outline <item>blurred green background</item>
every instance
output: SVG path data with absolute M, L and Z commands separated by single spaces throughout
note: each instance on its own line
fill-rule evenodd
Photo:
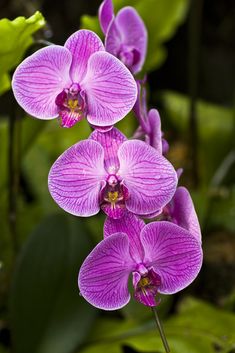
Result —
M 30 118 L 17 106 L 10 88 L 10 79 L 15 67 L 22 59 L 43 46 L 43 41 L 47 40 L 62 45 L 68 36 L 80 28 L 90 28 L 101 34 L 96 15 L 101 1 L 95 0 L 66 1 L 40 0 L 0 0 L 0 18 L 9 18 L 0 20 L 0 293 L 0 353 L 100 353 L 163 352 L 162 344 L 155 327 L 150 310 L 133 301 L 123 309 L 115 312 L 99 311 L 87 304 L 79 295 L 77 284 L 77 273 L 82 262 L 90 250 L 102 237 L 103 215 L 82 219 L 66 214 L 52 201 L 47 188 L 47 174 L 53 162 L 68 147 L 89 135 L 90 129 L 86 121 L 79 123 L 72 129 L 60 129 L 57 120 L 46 122 Z M 170 145 L 168 157 L 176 168 L 183 167 L 184 173 L 179 183 L 188 187 L 192 194 L 202 227 L 204 255 L 204 264 L 199 276 L 189 288 L 171 297 L 163 296 L 159 311 L 173 353 L 235 353 L 235 178 L 235 92 L 234 88 L 235 36 L 235 4 L 233 0 L 199 0 L 192 2 L 185 0 L 114 0 L 115 10 L 127 5 L 136 7 L 148 27 L 149 38 L 148 55 L 141 77 L 147 72 L 149 107 L 157 107 L 161 114 L 163 130 Z M 118 126 L 130 137 L 138 125 L 130 113 Z

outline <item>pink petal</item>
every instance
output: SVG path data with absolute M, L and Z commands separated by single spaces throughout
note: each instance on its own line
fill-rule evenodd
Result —
M 107 34 L 105 46 L 106 46 L 106 50 L 116 56 L 120 53 L 121 46 L 125 46 L 138 52 L 139 58 L 137 62 L 131 67 L 131 72 L 135 73 L 139 72 L 141 69 L 145 60 L 147 48 L 147 31 L 145 25 L 143 21 L 136 10 L 132 7 L 123 7 L 118 13 L 116 17 L 110 26 Z
M 162 141 L 161 122 L 160 117 L 158 111 L 155 109 L 151 109 L 148 113 L 148 119 L 150 127 L 150 134 L 149 132 L 150 140 L 150 145 L 154 147 L 158 152 L 160 154 L 162 154 Z
M 141 141 L 135 140 L 123 142 L 118 151 L 118 155 L 120 163 L 120 167 L 119 174 L 128 190 L 130 196 L 126 203 L 127 210 L 139 215 L 148 215 L 158 211 L 171 200 L 172 196 L 174 195 L 177 183 L 177 175 L 172 165 L 152 147 Z
M 104 0 L 101 4 L 99 8 L 99 14 L 98 12 L 99 18 L 99 20 L 101 28 L 105 35 L 111 22 L 114 17 L 114 12 L 112 0 Z
M 83 82 L 81 82 L 81 88 L 85 91 L 87 99 L 88 114 L 87 118 L 90 123 L 97 126 L 110 126 L 121 120 L 132 108 L 136 100 L 137 93 L 137 89 L 135 81 L 128 69 L 116 58 L 110 54 L 105 52 L 97 52 L 91 56 L 88 62 L 88 67 L 86 75 Z
M 201 232 L 199 223 L 197 215 L 190 195 L 188 191 L 185 187 L 178 187 L 172 201 L 172 205 L 173 209 L 172 211 L 172 215 L 175 219 L 176 220 L 178 225 L 186 229 L 195 236 L 197 240 L 201 241 Z
M 99 212 L 99 193 L 104 183 L 106 173 L 104 169 L 104 152 L 101 145 L 94 141 L 88 140 L 84 140 L 72 146 L 61 155 L 53 165 L 50 171 L 48 184 L 49 186 L 49 191 L 57 204 L 66 211 L 74 215 L 81 216 L 90 216 Z
M 104 226 L 104 238 L 111 235 L 115 233 L 123 233 L 127 234 L 129 239 L 130 245 L 130 253 L 135 262 L 142 262 L 144 256 L 143 249 L 142 245 L 140 241 L 140 234 L 145 225 L 144 221 L 140 219 L 134 215 L 128 212 L 126 212 L 124 216 L 120 219 L 114 219 L 107 217 Z
M 80 83 L 86 73 L 88 60 L 92 54 L 98 51 L 103 51 L 104 47 L 102 42 L 100 38 L 93 32 L 88 30 L 79 30 L 69 37 L 66 42 L 64 46 L 71 52 L 72 56 L 72 64 L 70 70 L 70 74 L 73 82 Z
M 130 295 L 128 289 L 128 278 L 135 265 L 129 255 L 129 246 L 128 237 L 124 234 L 118 233 L 112 235 L 100 242 L 88 256 L 81 267 L 78 279 L 78 283 L 81 294 L 88 302 L 98 308 L 106 310 L 113 310 L 120 309 L 128 303 L 130 299 Z
M 105 157 L 105 167 L 108 172 L 108 173 L 112 174 L 116 172 L 119 168 L 119 161 L 117 156 L 117 152 L 120 146 L 123 142 L 127 140 L 127 138 L 118 130 L 119 129 L 113 128 L 107 132 L 101 132 L 96 130 L 90 135 L 90 139 L 94 140 L 101 144 L 104 149 Z
M 55 103 L 55 99 L 59 93 L 70 86 L 71 81 L 69 74 L 69 70 L 72 59 L 71 54 L 68 50 L 60 46 L 53 45 L 39 50 L 24 60 L 17 68 L 13 76 L 12 86 L 15 97 L 20 106 L 29 114 L 40 119 L 51 119 L 58 116 L 58 109 Z
M 158 292 L 165 294 L 173 294 L 185 288 L 195 279 L 199 272 L 202 264 L 202 251 L 199 241 L 186 230 L 170 222 L 160 221 L 162 222 L 153 222 L 145 226 L 141 233 L 141 240 L 145 253 L 145 258 L 144 262 L 148 267 L 152 266 L 154 270 L 161 278 L 161 285 Z

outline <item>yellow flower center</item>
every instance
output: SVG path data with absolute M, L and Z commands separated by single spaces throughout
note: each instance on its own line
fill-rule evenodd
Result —
M 108 192 L 108 201 L 113 204 L 118 200 L 118 191 L 113 191 L 115 192 Z
M 142 277 L 139 282 L 138 284 L 140 288 L 141 287 L 143 288 L 149 285 L 150 283 L 150 279 L 147 277 Z
M 75 99 L 68 99 L 67 104 L 70 110 L 73 111 L 78 107 L 78 101 L 77 99 L 73 100 Z

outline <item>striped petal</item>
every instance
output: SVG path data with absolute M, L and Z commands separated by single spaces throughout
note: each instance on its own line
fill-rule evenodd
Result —
M 87 119 L 92 125 L 99 126 L 110 126 L 121 120 L 132 108 L 136 100 L 137 93 L 137 89 L 135 81 L 128 69 L 116 58 L 112 55 L 106 52 L 97 52 L 91 56 L 88 62 L 88 66 L 86 75 L 80 85 L 86 94 L 87 104 Z
M 71 81 L 69 74 L 69 70 L 72 59 L 71 53 L 65 48 L 60 46 L 53 45 L 39 50 L 24 60 L 17 68 L 13 76 L 12 86 L 15 97 L 17 101 L 28 114 L 40 119 L 51 119 L 58 116 L 58 108 L 55 102 L 57 95 L 66 88 L 69 88 Z
M 128 281 L 129 275 L 132 271 L 135 265 L 132 260 L 129 254 L 129 243 L 127 234 L 117 233 L 110 236 L 99 243 L 88 256 L 81 267 L 78 279 L 78 285 L 82 296 L 91 304 L 98 308 L 106 310 L 113 310 L 120 309 L 128 303 L 130 299 L 130 295 L 128 289 Z
M 127 188 L 130 196 L 126 203 L 127 210 L 139 215 L 148 215 L 158 211 L 169 202 L 174 195 L 177 183 L 177 175 L 172 165 L 152 147 L 141 141 L 135 140 L 123 142 L 118 151 L 118 155 L 120 163 L 120 168 L 119 172 L 124 184 Z
M 50 171 L 48 180 L 49 190 L 53 198 L 58 205 L 66 211 L 77 216 L 90 216 L 99 212 L 99 194 L 101 189 L 105 182 L 106 174 L 104 167 L 104 151 L 101 145 L 94 141 L 90 140 L 84 140 L 71 147 L 62 154 L 53 165 Z
M 145 254 L 144 262 L 147 267 L 152 267 L 156 274 L 160 276 L 161 280 L 161 284 L 159 288 L 159 292 L 165 294 L 173 294 L 185 288 L 195 279 L 199 272 L 202 264 L 202 251 L 200 243 L 193 235 L 186 230 L 170 222 L 160 221 L 162 222 L 153 222 L 145 226 L 141 233 L 141 241 L 144 248 Z

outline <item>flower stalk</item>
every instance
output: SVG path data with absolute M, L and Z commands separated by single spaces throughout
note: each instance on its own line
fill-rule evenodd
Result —
M 157 327 L 158 330 L 164 346 L 165 350 L 166 353 L 170 353 L 170 350 L 165 333 L 162 325 L 159 318 L 156 307 L 153 307 L 151 308 L 154 315 L 154 317 Z

